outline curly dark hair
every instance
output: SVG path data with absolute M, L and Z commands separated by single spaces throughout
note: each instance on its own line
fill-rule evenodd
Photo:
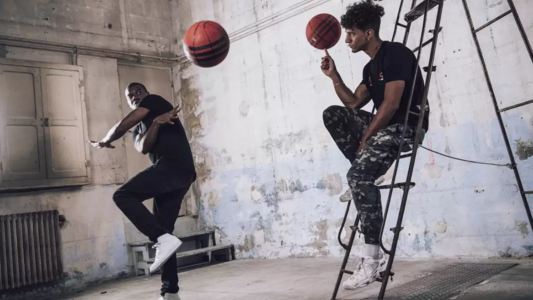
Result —
M 341 26 L 346 29 L 350 29 L 355 28 L 363 30 L 373 29 L 378 36 L 379 32 L 381 17 L 385 14 L 383 6 L 378 5 L 371 0 L 363 0 L 363 1 L 349 5 L 345 14 L 341 16 Z

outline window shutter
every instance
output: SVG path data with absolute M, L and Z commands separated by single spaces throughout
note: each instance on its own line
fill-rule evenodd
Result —
M 86 156 L 80 93 L 80 85 L 79 74 L 77 71 L 50 69 L 41 69 L 41 75 L 43 102 L 43 112 L 45 122 L 44 129 L 46 148 L 46 158 L 48 175 L 48 179 L 82 177 L 87 176 Z
M 2 156 L 2 182 L 12 181 L 46 179 L 45 147 L 44 134 L 42 124 L 43 112 L 41 98 L 41 81 L 39 68 L 0 65 L 0 152 Z

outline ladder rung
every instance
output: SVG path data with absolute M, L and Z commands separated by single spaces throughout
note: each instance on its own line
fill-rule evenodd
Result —
M 509 110 L 526 105 L 531 104 L 533 103 L 533 100 L 529 100 L 518 104 L 507 107 L 499 110 L 499 112 L 503 112 Z
M 504 17 L 512 12 L 512 10 L 509 10 L 504 13 L 490 21 L 486 23 L 477 29 L 474 30 L 476 33 L 492 24 L 497 21 Z
M 392 227 L 394 228 L 390 228 L 390 232 L 391 231 L 395 233 L 396 233 L 396 227 Z M 404 229 L 404 227 L 400 227 L 400 231 Z
M 420 116 L 420 114 L 418 113 L 414 113 L 416 112 L 409 111 L 409 114 L 416 116 Z
M 427 66 L 422 68 L 424 69 L 423 70 L 426 72 L 430 71 L 429 70 L 429 67 Z M 431 71 L 434 72 L 436 71 L 436 66 L 432 66 Z
M 406 153 L 408 154 L 404 154 L 400 156 L 400 159 L 410 157 L 412 156 L 412 153 Z
M 353 275 L 353 271 L 348 271 L 350 270 L 343 269 L 342 272 L 348 274 Z
M 405 186 L 405 182 L 401 183 L 396 183 L 393 185 L 392 186 L 394 188 L 404 188 Z M 392 187 L 390 186 L 392 185 L 381 185 L 383 186 L 378 186 L 379 189 L 388 189 Z M 415 186 L 415 184 L 416 183 L 412 182 L 410 183 L 409 184 L 410 189 L 411 188 Z
M 412 52 L 416 52 L 416 51 L 420 50 L 421 47 L 423 48 L 424 47 L 429 44 L 433 41 L 433 38 L 430 39 L 425 42 L 424 42 L 420 48 L 420 46 L 418 46 L 412 50 Z
M 407 23 L 412 22 L 420 17 L 424 15 L 427 3 L 427 1 L 430 1 L 428 9 L 428 11 L 435 7 L 436 6 L 442 3 L 443 0 L 424 0 L 413 9 L 406 14 L 404 18 L 404 19 Z
M 401 24 L 402 23 L 397 23 L 398 26 L 405 28 L 407 28 L 407 25 Z
M 443 27 L 442 26 L 438 28 L 437 33 L 440 33 Z M 431 33 L 435 34 L 433 29 L 429 30 L 429 33 Z
M 376 281 L 381 282 L 383 282 L 384 270 L 382 273 L 381 271 L 379 275 L 376 279 Z M 390 270 L 389 275 L 391 279 L 392 282 L 392 277 L 396 274 L 392 271 L 391 272 Z
M 525 191 L 524 194 L 533 194 L 533 191 Z

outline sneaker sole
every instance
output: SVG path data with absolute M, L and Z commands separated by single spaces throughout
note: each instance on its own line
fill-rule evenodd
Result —
M 379 178 L 375 180 L 374 185 L 378 186 L 382 184 L 382 183 L 386 181 L 385 180 L 384 176 L 380 176 Z M 352 197 L 348 199 L 344 199 L 341 197 L 343 196 L 339 197 L 340 202 L 344 203 L 347 202 L 352 201 L 353 199 Z
M 364 282 L 354 286 L 344 285 L 343 283 L 343 288 L 346 290 L 353 290 L 365 287 L 372 283 L 376 281 L 376 278 L 372 278 L 374 279 L 370 279 Z
M 157 267 L 152 267 L 154 266 L 155 262 L 150 267 L 150 273 L 152 273 L 158 270 L 161 266 L 165 264 L 171 256 L 176 254 L 176 251 L 180 248 L 183 243 L 182 241 L 178 239 L 178 243 L 173 249 L 170 253 L 172 253 L 166 257 Z M 153 268 L 153 271 L 152 269 Z
M 377 281 L 377 277 L 379 276 L 379 271 L 376 269 L 367 279 L 367 280 L 355 285 L 356 286 L 349 285 L 345 285 L 343 282 L 343 288 L 346 290 L 354 290 L 356 289 L 365 287 L 370 284 L 376 281 Z

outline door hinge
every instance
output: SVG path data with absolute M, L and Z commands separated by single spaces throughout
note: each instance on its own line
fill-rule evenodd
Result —
M 3 165 L 1 161 L 0 164 L 0 171 L 3 171 Z
M 90 163 L 90 160 L 86 160 L 85 165 L 87 167 L 89 167 Z

